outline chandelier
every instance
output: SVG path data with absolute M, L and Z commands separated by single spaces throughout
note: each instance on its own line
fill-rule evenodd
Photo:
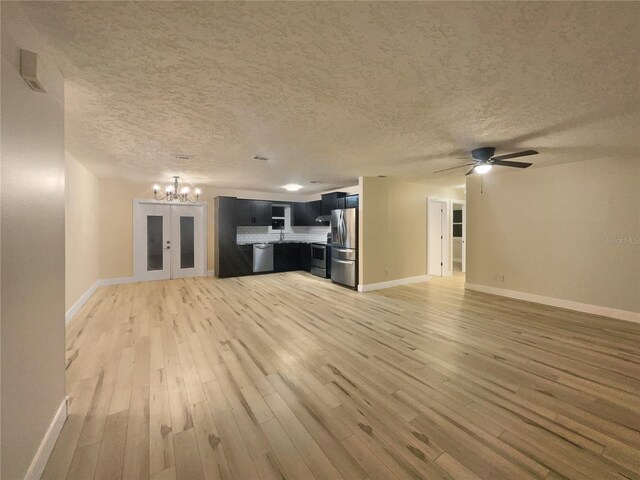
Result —
M 195 190 L 195 197 L 192 197 L 189 193 L 189 187 L 184 187 L 180 188 L 179 183 L 179 177 L 175 175 L 173 184 L 166 187 L 164 196 L 159 198 L 158 193 L 160 189 L 159 185 L 154 185 L 153 188 L 154 198 L 160 201 L 165 200 L 169 202 L 176 200 L 182 203 L 198 203 L 201 190 L 197 188 Z

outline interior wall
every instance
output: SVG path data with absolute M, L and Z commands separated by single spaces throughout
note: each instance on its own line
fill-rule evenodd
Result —
M 47 56 L 45 46 L 27 20 L 19 2 L 1 2 L 1 112 L 0 117 L 1 155 L 1 279 L 1 389 L 0 393 L 2 442 L 0 476 L 4 479 L 23 479 L 48 429 L 65 398 L 64 380 L 65 360 L 65 319 L 64 126 L 64 84 L 62 75 Z M 20 48 L 38 52 L 45 68 L 39 69 L 47 94 L 31 91 L 20 75 Z
M 464 200 L 464 190 L 442 188 L 422 183 L 412 182 L 397 178 L 361 177 L 360 182 L 361 192 L 360 211 L 360 284 L 365 285 L 427 275 L 427 197 L 434 197 Z
M 481 189 L 482 176 L 467 176 L 467 282 L 640 313 L 640 164 L 639 160 L 593 160 L 529 170 L 497 172 L 485 176 L 483 193 Z
M 129 182 L 117 179 L 99 179 L 99 234 L 100 240 L 99 270 L 101 279 L 107 279 L 133 276 L 133 199 L 153 199 L 153 194 L 151 189 L 153 184 L 140 182 Z M 213 201 L 216 196 L 229 196 L 241 198 L 248 198 L 287 202 L 308 201 L 318 199 L 320 195 L 307 195 L 299 193 L 273 193 L 221 188 L 202 186 L 201 200 L 207 204 L 207 242 L 208 270 L 214 270 L 214 214 Z M 338 190 L 351 193 L 359 190 L 357 186 Z M 158 183 L 165 186 L 168 182 Z
M 99 246 L 100 242 L 99 229 L 99 185 L 97 177 L 80 162 L 74 158 L 67 152 L 65 158 L 65 277 L 65 308 L 67 312 L 99 278 Z

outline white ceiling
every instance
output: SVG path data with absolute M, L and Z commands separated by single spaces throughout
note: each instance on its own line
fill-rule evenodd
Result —
M 428 180 L 434 170 L 465 163 L 459 152 L 488 144 L 499 148 L 497 154 L 531 148 L 539 150 L 534 167 L 594 158 L 613 163 L 616 158 L 639 157 L 640 95 L 640 3 L 469 2 L 330 3 L 24 2 L 25 11 L 45 37 L 66 78 L 66 149 L 99 175 L 154 181 L 179 173 L 196 182 L 256 190 L 277 190 L 286 183 L 300 182 L 308 193 L 354 182 L 361 175 L 397 175 Z M 465 168 L 432 180 L 440 184 L 463 184 Z M 272 159 L 264 164 L 251 159 L 256 153 Z M 174 154 L 192 155 L 189 161 L 175 161 Z

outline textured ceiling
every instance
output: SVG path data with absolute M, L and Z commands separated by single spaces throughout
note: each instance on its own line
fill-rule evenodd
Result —
M 532 159 L 537 166 L 595 158 L 614 163 L 616 158 L 638 156 L 640 117 L 640 3 L 473 2 L 297 3 L 194 3 L 24 2 L 24 9 L 45 37 L 66 78 L 67 149 L 99 175 L 154 181 L 178 172 L 196 182 L 271 191 L 291 182 L 302 183 L 308 193 L 350 183 L 362 175 L 397 175 L 428 180 L 434 170 L 465 163 L 459 152 L 483 145 L 497 146 L 499 154 L 532 147 L 542 153 Z M 432 180 L 453 185 L 463 183 L 465 169 Z M 264 164 L 250 159 L 257 154 L 272 159 Z M 174 154 L 192 155 L 189 161 L 174 160 Z M 310 180 L 322 180 L 322 185 L 309 185 Z

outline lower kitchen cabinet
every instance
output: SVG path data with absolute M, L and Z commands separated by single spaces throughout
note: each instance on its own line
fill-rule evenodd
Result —
M 237 265 L 237 276 L 251 275 L 253 272 L 253 245 L 238 245 L 239 261 Z
M 311 268 L 311 245 L 304 243 L 300 245 L 300 269 L 304 271 L 310 272 Z
M 300 248 L 305 244 L 295 243 L 287 243 L 283 244 L 274 244 L 274 272 L 281 272 L 301 270 L 300 259 Z

